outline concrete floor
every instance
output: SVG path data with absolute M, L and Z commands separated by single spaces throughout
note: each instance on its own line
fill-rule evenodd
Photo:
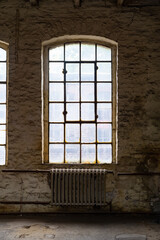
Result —
M 114 215 L 104 214 L 67 214 L 69 215 L 61 214 L 44 215 L 23 215 L 19 216 L 15 215 L 0 215 L 0 240 L 13 240 L 17 239 L 22 240 L 52 240 L 50 239 L 59 240 L 114 240 L 116 235 L 123 234 L 143 234 L 147 235 L 147 240 L 160 240 L 160 223 L 158 223 L 156 216 L 140 215 L 132 215 L 126 214 L 122 215 L 112 214 Z

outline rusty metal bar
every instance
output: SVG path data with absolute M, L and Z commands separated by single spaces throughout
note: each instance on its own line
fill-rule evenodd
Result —
M 117 174 L 118 176 L 122 175 L 120 176 L 125 175 L 130 175 L 135 176 L 139 175 L 146 176 L 159 175 L 160 175 L 160 172 L 145 172 L 147 173 L 143 172 L 140 173 L 136 172 L 128 173 L 130 172 L 126 173 L 128 172 L 118 172 Z
M 23 173 L 21 172 L 27 173 L 25 172 L 34 173 L 49 173 L 52 171 L 50 170 L 31 170 L 17 169 L 3 169 L 0 171 L 5 172 L 10 172 Z
M 22 201 L 24 202 L 20 201 L 0 201 L 0 204 L 40 204 L 47 205 L 51 203 L 50 201 L 46 201 L 42 202 L 37 201 L 31 202 L 33 201 Z

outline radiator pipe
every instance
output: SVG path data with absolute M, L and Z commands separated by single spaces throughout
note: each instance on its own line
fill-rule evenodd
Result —
M 20 201 L 0 201 L 0 204 L 39 204 L 46 205 L 50 204 L 50 201 L 42 202 L 37 202 L 39 201 L 34 202 L 22 201 L 24 202 Z
M 49 170 L 28 170 L 14 169 L 4 169 L 0 171 L 5 172 L 9 172 L 24 173 L 28 172 L 31 173 L 48 173 L 51 171 Z
M 0 171 L 5 172 L 9 172 L 24 173 L 28 173 L 26 172 L 33 173 L 49 173 L 55 169 L 49 170 L 31 170 L 15 169 L 4 169 Z M 145 176 L 156 175 L 160 175 L 160 172 L 138 172 L 140 173 L 136 172 L 119 172 L 117 173 L 118 177 L 120 175 L 145 175 L 143 176 L 147 175 Z M 114 171 L 110 170 L 108 170 L 102 169 L 108 174 L 114 174 Z M 76 169 L 75 167 L 74 169 Z M 94 171 L 94 168 L 93 169 Z
M 139 172 L 141 173 L 136 172 L 130 173 L 132 172 L 128 173 L 130 172 L 126 173 L 128 172 L 118 172 L 117 174 L 118 176 L 122 176 L 123 174 L 123 176 L 127 175 L 125 176 L 130 175 L 135 176 L 139 175 L 142 176 L 140 175 L 144 176 L 142 175 L 147 176 L 160 175 L 160 172 Z

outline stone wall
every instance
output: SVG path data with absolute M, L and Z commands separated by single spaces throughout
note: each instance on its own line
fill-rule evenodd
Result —
M 124 212 L 160 212 L 160 97 L 160 70 L 159 66 L 160 56 L 159 52 L 160 46 L 160 6 L 126 7 L 128 6 L 117 7 L 115 0 L 86 0 L 82 1 L 81 7 L 75 7 L 72 0 L 40 0 L 38 6 L 32 6 L 29 1 L 21 0 L 0 0 L 0 40 L 9 43 L 9 88 L 8 121 L 8 166 L 0 166 L 0 213 L 11 212 L 53 212 L 60 211 L 65 212 L 69 211 L 80 212 L 101 211 Z M 108 204 L 106 208 L 99 210 L 88 208 L 57 208 L 50 205 L 51 190 L 50 185 L 50 173 L 42 170 L 49 170 L 54 166 L 48 165 L 42 165 L 41 103 L 41 46 L 43 41 L 66 35 L 95 35 L 105 37 L 118 42 L 118 165 L 108 165 L 106 169 L 113 170 L 114 174 L 108 174 L 106 181 L 106 197 Z M 8 171 L 10 170 L 24 170 L 20 172 Z

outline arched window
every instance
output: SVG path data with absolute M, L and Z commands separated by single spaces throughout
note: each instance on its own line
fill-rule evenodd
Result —
M 7 144 L 7 91 L 8 73 L 8 44 L 5 43 L 0 41 L 0 165 L 4 165 L 6 164 L 7 156 L 7 152 L 6 148 Z
M 117 44 L 107 39 L 98 37 L 78 36 L 56 38 L 43 44 L 43 123 L 43 156 L 44 162 L 54 163 L 97 164 L 111 163 L 116 162 L 116 115 L 117 103 L 116 70 Z

